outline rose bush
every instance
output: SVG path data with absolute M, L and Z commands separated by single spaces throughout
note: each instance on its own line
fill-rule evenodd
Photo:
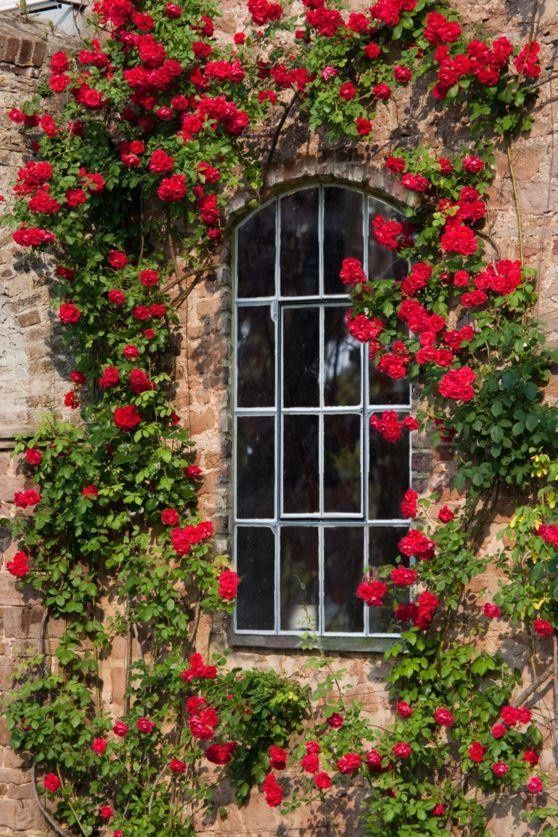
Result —
M 18 173 L 11 215 L 16 245 L 56 258 L 53 295 L 75 369 L 62 408 L 80 411 L 80 424 L 47 417 L 33 438 L 19 441 L 26 476 L 38 487 L 17 491 L 13 503 L 21 512 L 8 522 L 20 548 L 6 568 L 41 595 L 49 618 L 64 620 L 54 667 L 43 654 L 19 670 L 9 720 L 13 746 L 33 754 L 50 813 L 77 834 L 192 834 L 200 811 L 215 812 L 215 789 L 227 782 L 241 805 L 258 784 L 269 806 L 287 810 L 366 784 L 364 826 L 368 834 L 424 834 L 455 830 L 484 833 L 491 797 L 544 794 L 545 780 L 534 774 L 544 737 L 527 707 L 511 702 L 519 677 L 501 658 L 478 648 L 478 626 L 503 617 L 522 624 L 530 640 L 532 679 L 545 678 L 544 638 L 555 635 L 557 590 L 555 554 L 556 411 L 543 400 L 553 357 L 533 316 L 534 276 L 522 259 L 487 259 L 483 229 L 496 145 L 527 129 L 541 71 L 539 45 L 471 34 L 446 6 L 432 0 L 380 0 L 362 11 L 347 12 L 336 2 L 304 0 L 301 14 L 281 3 L 248 0 L 251 27 L 229 39 L 216 38 L 216 5 L 200 0 L 185 4 L 100 0 L 94 4 L 96 35 L 75 54 L 55 53 L 41 99 L 10 111 L 35 156 Z M 421 76 L 429 79 L 431 103 L 470 121 L 475 134 L 447 156 L 422 147 L 390 150 L 385 161 L 389 174 L 414 196 L 403 221 L 376 215 L 370 227 L 378 246 L 398 253 L 411 267 L 401 279 L 369 277 L 356 259 L 345 260 L 339 279 L 353 295 L 346 328 L 367 347 L 379 372 L 419 383 L 425 405 L 416 416 L 373 415 L 371 427 L 389 443 L 430 424 L 456 455 L 459 501 L 428 520 L 429 502 L 408 491 L 402 499 L 402 514 L 416 520 L 389 565 L 365 577 L 354 593 L 372 607 L 390 607 L 404 634 L 387 653 L 393 720 L 381 731 L 338 688 L 344 679 L 318 657 L 322 680 L 313 692 L 272 672 L 227 670 L 224 659 L 207 660 L 195 651 L 200 612 L 229 611 L 241 580 L 212 546 L 213 525 L 199 517 L 195 496 L 200 473 L 188 435 L 173 410 L 172 351 L 177 308 L 212 265 L 212 255 L 225 230 L 224 208 L 240 184 L 260 195 L 285 122 L 296 117 L 331 137 L 367 141 L 378 111 Z M 493 602 L 472 603 L 468 585 L 487 568 L 479 546 L 497 498 L 510 489 L 523 496 L 497 558 L 503 583 Z M 128 665 L 124 717 L 112 718 L 103 704 L 100 660 L 119 638 L 143 654 Z M 526 815 L 546 819 L 553 808 L 526 802 Z M 257 141 L 272 129 L 271 150 Z

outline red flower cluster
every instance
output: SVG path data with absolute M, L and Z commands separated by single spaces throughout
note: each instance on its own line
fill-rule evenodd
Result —
M 191 547 L 211 538 L 213 534 L 213 525 L 209 520 L 195 525 L 190 525 L 180 529 L 180 528 L 173 529 L 170 536 L 172 545 L 177 554 L 181 556 L 187 555 L 191 551 Z
M 429 625 L 435 614 L 439 601 L 437 597 L 428 591 L 421 592 L 416 601 L 409 604 L 401 604 L 397 606 L 395 613 L 396 618 L 400 621 L 405 622 L 410 622 L 421 630 L 425 630 Z
M 116 408 L 113 416 L 116 427 L 122 430 L 132 430 L 142 421 L 141 416 L 137 409 L 134 405 L 133 405 Z
M 350 333 L 353 337 L 361 342 L 368 342 L 376 339 L 380 335 L 384 328 L 384 323 L 377 318 L 369 318 L 362 314 L 355 314 L 353 309 L 349 309 L 345 316 L 345 323 Z
M 398 544 L 399 551 L 404 555 L 408 557 L 414 557 L 420 560 L 425 560 L 429 559 L 433 556 L 435 548 L 435 543 L 431 540 L 423 533 L 415 529 L 411 529 L 401 539 Z
M 383 606 L 383 601 L 388 591 L 388 586 L 383 582 L 372 577 L 365 577 L 358 586 L 356 593 L 357 597 L 361 599 L 370 606 L 375 607 Z
M 474 398 L 475 393 L 472 385 L 476 379 L 476 374 L 469 366 L 464 366 L 457 369 L 451 370 L 444 374 L 438 385 L 438 392 L 442 397 L 457 401 L 469 401 Z
M 229 569 L 222 571 L 218 579 L 218 594 L 220 598 L 226 601 L 232 601 L 236 598 L 239 582 L 239 578 L 236 572 Z
M 182 671 L 181 676 L 185 682 L 189 682 L 194 679 L 214 679 L 217 674 L 216 666 L 204 664 L 202 656 L 198 653 L 194 653 L 189 658 L 189 668 Z
M 14 493 L 14 503 L 17 508 L 25 508 L 36 505 L 41 499 L 40 493 L 34 489 L 29 489 L 22 491 L 18 491 Z
M 406 416 L 401 420 L 395 411 L 388 410 L 383 412 L 380 418 L 376 413 L 370 419 L 370 427 L 380 433 L 383 439 L 392 444 L 397 442 L 403 437 L 403 430 L 413 431 L 418 429 L 418 423 L 414 417 L 410 416 Z
M 398 250 L 411 245 L 412 241 L 412 231 L 410 225 L 404 222 L 400 222 L 395 220 L 389 220 L 379 215 L 375 215 L 372 221 L 372 232 L 375 240 L 381 245 L 390 250 Z
M 30 571 L 28 555 L 22 551 L 17 551 L 14 555 L 11 561 L 6 561 L 6 568 L 10 574 L 18 578 L 24 578 Z

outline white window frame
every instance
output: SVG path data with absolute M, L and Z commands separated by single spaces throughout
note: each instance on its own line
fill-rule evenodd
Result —
M 232 330 L 233 338 L 232 371 L 233 432 L 232 447 L 232 507 L 231 524 L 234 566 L 236 567 L 238 530 L 243 527 L 271 529 L 274 533 L 275 549 L 274 594 L 274 628 L 270 630 L 238 629 L 235 609 L 230 640 L 232 645 L 279 648 L 297 647 L 309 631 L 290 631 L 281 629 L 281 595 L 280 548 L 281 530 L 286 526 L 317 526 L 319 534 L 319 622 L 315 643 L 324 649 L 381 651 L 401 636 L 399 632 L 371 633 L 369 626 L 369 607 L 364 605 L 363 632 L 324 632 L 324 530 L 329 526 L 362 528 L 364 532 L 363 571 L 369 564 L 370 530 L 374 528 L 408 528 L 411 520 L 400 518 L 372 520 L 368 518 L 369 502 L 369 420 L 372 414 L 389 410 L 408 415 L 412 407 L 412 390 L 409 385 L 409 401 L 404 404 L 370 404 L 368 344 L 361 344 L 361 398 L 358 406 L 324 406 L 324 312 L 327 306 L 350 306 L 349 294 L 324 294 L 324 189 L 338 188 L 356 193 L 363 198 L 363 268 L 368 272 L 368 261 L 371 211 L 372 205 L 383 205 L 386 212 L 401 211 L 399 207 L 376 195 L 348 185 L 336 183 L 310 183 L 284 192 L 261 205 L 238 224 L 234 233 L 232 284 Z M 287 297 L 281 296 L 281 199 L 304 190 L 317 188 L 319 192 L 318 236 L 319 244 L 319 286 L 317 295 Z M 274 503 L 275 517 L 266 519 L 239 518 L 237 514 L 237 418 L 250 417 L 274 417 L 274 452 L 275 462 Z M 271 306 L 271 316 L 275 331 L 275 405 L 270 407 L 239 408 L 237 399 L 238 339 L 238 309 L 266 305 Z M 283 355 L 282 347 L 283 313 L 286 308 L 319 306 L 319 379 L 320 407 L 284 408 L 280 402 L 283 392 Z M 324 512 L 323 482 L 324 456 L 324 415 L 358 415 L 361 419 L 361 511 L 357 513 Z M 315 513 L 285 514 L 282 509 L 283 491 L 283 468 L 278 466 L 283 460 L 283 436 L 282 419 L 283 415 L 311 415 L 319 417 L 319 511 Z M 238 234 L 246 222 L 275 202 L 275 292 L 272 296 L 238 297 Z M 409 486 L 412 486 L 412 437 L 409 435 Z

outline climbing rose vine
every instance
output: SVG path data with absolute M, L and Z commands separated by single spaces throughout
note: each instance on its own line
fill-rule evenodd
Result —
M 304 0 L 300 9 L 267 0 L 248 0 L 248 25 L 226 39 L 216 29 L 217 6 L 209 1 L 101 0 L 93 5 L 95 36 L 74 53 L 55 52 L 39 97 L 8 114 L 27 137 L 30 157 L 18 174 L 8 218 L 16 245 L 42 264 L 73 365 L 64 401 L 30 439 L 20 439 L 22 483 L 9 524 L 19 550 L 5 563 L 9 572 L 39 593 L 46 609 L 43 644 L 52 619 L 64 625 L 53 654 L 42 653 L 19 672 L 8 719 L 14 748 L 33 754 L 35 779 L 49 823 L 86 835 L 192 835 L 203 815 L 218 815 L 218 791 L 226 784 L 243 805 L 256 785 L 269 806 L 285 811 L 358 788 L 367 834 L 484 833 L 491 799 L 518 794 L 527 818 L 543 821 L 554 813 L 546 798 L 548 779 L 537 771 L 544 734 L 526 703 L 533 690 L 514 692 L 521 675 L 479 641 L 493 620 L 509 619 L 528 635 L 532 681 L 543 683 L 556 622 L 556 412 L 542 398 L 553 358 L 533 317 L 534 273 L 514 254 L 492 257 L 484 227 L 496 148 L 527 129 L 541 71 L 540 46 L 472 32 L 439 0 L 382 0 L 351 13 L 326 0 Z M 316 689 L 270 671 L 229 669 L 225 657 L 198 652 L 200 614 L 230 611 L 242 580 L 216 548 L 212 523 L 199 515 L 195 497 L 203 474 L 172 402 L 177 311 L 198 282 L 211 273 L 225 233 L 227 201 L 242 187 L 260 200 L 285 126 L 298 121 L 323 142 L 373 139 L 377 116 L 425 77 L 431 106 L 451 108 L 451 119 L 471 125 L 471 135 L 450 151 L 407 145 L 385 154 L 386 175 L 410 198 L 402 213 L 370 220 L 375 243 L 400 256 L 398 275 L 379 279 L 352 257 L 340 264 L 340 286 L 352 294 L 346 329 L 367 349 L 379 373 L 416 383 L 418 415 L 401 417 L 394 410 L 371 416 L 371 430 L 391 445 L 420 429 L 455 455 L 455 493 L 445 506 L 410 489 L 401 499 L 402 515 L 412 522 L 389 566 L 365 574 L 354 594 L 371 607 L 388 607 L 403 634 L 386 653 L 392 719 L 380 730 L 344 688 L 345 680 L 325 655 L 311 656 L 308 667 L 322 672 Z M 488 566 L 480 548 L 497 499 L 505 494 L 521 498 L 495 560 L 501 584 L 492 601 L 472 597 L 469 586 Z M 103 701 L 103 662 L 122 641 L 126 649 L 126 695 L 121 717 L 112 717 Z

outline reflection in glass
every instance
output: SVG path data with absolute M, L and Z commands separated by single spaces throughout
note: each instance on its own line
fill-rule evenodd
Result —
M 400 504 L 404 494 L 410 486 L 409 443 L 409 432 L 404 429 L 402 439 L 395 443 L 390 443 L 384 440 L 376 430 L 370 430 L 370 438 L 369 507 L 369 519 L 401 519 L 401 514 Z
M 275 436 L 274 429 L 275 421 L 273 417 L 250 417 L 237 417 L 237 517 L 242 518 L 274 518 L 274 444 Z
M 378 244 L 370 232 L 369 241 L 369 259 L 368 276 L 370 280 L 384 278 L 402 279 L 408 272 L 408 265 L 406 261 L 398 257 L 396 253 Z M 369 202 L 370 214 L 370 223 L 376 214 L 390 220 L 404 221 L 401 213 L 383 203 L 370 198 Z
M 361 344 L 350 335 L 345 324 L 346 307 L 332 307 L 326 306 L 324 310 L 324 402 L 326 406 L 351 406 L 361 404 Z
M 397 556 L 404 557 L 399 555 L 397 544 L 407 531 L 406 527 L 374 527 L 369 527 L 369 565 L 374 571 L 374 575 L 377 576 L 377 568 L 390 564 L 395 566 Z M 401 631 L 401 623 L 395 619 L 392 608 L 385 607 L 375 608 L 370 607 L 369 612 L 369 633 L 396 632 Z M 405 603 L 409 601 L 409 589 L 392 587 L 392 595 L 398 603 Z M 408 566 L 408 559 L 404 558 L 400 565 Z
M 343 527 L 333 528 L 325 527 L 324 535 L 324 630 L 334 632 L 359 632 L 363 630 L 363 605 L 354 593 L 363 577 L 363 540 L 364 532 L 363 528 Z
M 324 512 L 358 513 L 361 509 L 361 463 L 360 450 L 361 418 L 357 415 L 325 415 L 324 421 Z
M 319 307 L 305 307 L 303 308 L 286 308 L 283 313 L 283 403 L 285 407 L 306 407 L 319 405 Z
M 237 627 L 242 630 L 274 630 L 274 567 L 275 563 L 274 548 L 275 537 L 272 530 L 264 527 L 239 527 L 237 531 L 237 570 L 240 580 L 237 602 Z
M 271 407 L 275 405 L 275 335 L 269 304 L 264 306 L 238 307 L 237 350 L 237 395 L 239 407 Z
M 324 289 L 326 294 L 342 294 L 346 291 L 339 277 L 343 259 L 351 257 L 363 260 L 363 196 L 357 192 L 351 190 L 334 187 L 325 187 L 324 193 Z
M 283 443 L 283 490 L 284 494 L 283 511 L 288 514 L 299 513 L 314 513 L 318 511 L 319 499 L 318 476 L 318 434 L 319 430 L 318 417 L 310 415 L 285 415 L 283 421 L 284 436 Z
M 319 626 L 318 613 L 318 529 L 314 527 L 283 527 L 281 531 L 281 629 L 292 631 L 317 631 Z
M 281 287 L 283 296 L 295 296 L 319 294 L 319 245 L 318 238 L 319 192 L 317 188 L 302 190 L 282 198 L 280 202 L 281 210 Z
M 374 405 L 377 404 L 409 404 L 410 398 L 410 391 L 409 384 L 407 379 L 394 379 L 388 376 L 384 373 L 376 370 L 372 362 L 370 362 L 369 366 L 370 384 L 370 404 Z
M 276 204 L 272 203 L 248 219 L 238 230 L 237 297 L 271 296 L 275 295 L 275 232 Z

